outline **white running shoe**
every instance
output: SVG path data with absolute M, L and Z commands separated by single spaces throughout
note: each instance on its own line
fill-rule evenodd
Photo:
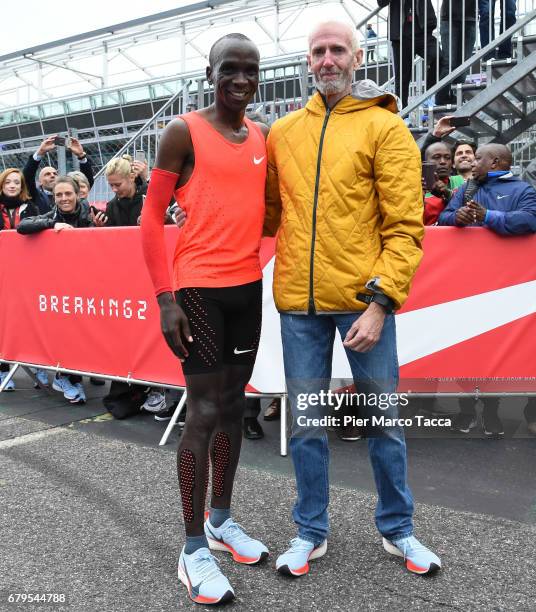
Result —
M 180 555 L 178 566 L 178 578 L 187 587 L 190 598 L 196 603 L 207 605 L 227 603 L 235 598 L 234 592 L 229 582 L 218 566 L 217 561 L 207 548 L 201 548 L 189 555 L 185 554 L 183 549 Z

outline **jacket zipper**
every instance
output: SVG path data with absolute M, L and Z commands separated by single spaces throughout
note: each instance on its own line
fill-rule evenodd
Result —
M 313 279 L 314 273 L 314 259 L 316 235 L 316 218 L 318 198 L 321 162 L 324 138 L 327 125 L 330 116 L 331 110 L 328 106 L 325 116 L 320 137 L 317 161 L 317 167 L 315 183 L 315 188 L 313 206 L 312 229 L 312 237 L 310 259 L 309 301 L 308 314 L 315 314 L 314 293 L 314 283 Z

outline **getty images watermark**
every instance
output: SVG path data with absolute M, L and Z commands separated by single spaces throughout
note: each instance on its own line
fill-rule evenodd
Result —
M 409 405 L 409 398 L 407 393 L 340 393 L 322 390 L 318 393 L 299 393 L 296 397 L 298 410 L 303 411 L 313 408 L 314 411 L 323 408 L 338 412 L 341 408 L 352 409 L 366 408 L 368 416 L 364 417 L 354 414 L 345 414 L 341 416 L 334 414 L 326 414 L 312 417 L 301 413 L 296 420 L 298 427 L 336 427 L 352 425 L 359 427 L 376 427 L 385 428 L 401 426 L 410 427 L 414 425 L 426 427 L 451 427 L 451 418 L 441 418 L 418 415 L 402 418 L 398 416 L 388 416 L 379 412 L 374 415 L 375 410 L 384 411 L 394 407 L 405 407 Z

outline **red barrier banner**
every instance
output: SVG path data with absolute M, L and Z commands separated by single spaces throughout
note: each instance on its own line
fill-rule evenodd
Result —
M 184 385 L 180 364 L 170 351 L 160 333 L 159 310 L 141 251 L 139 228 L 101 228 L 54 232 L 49 230 L 33 236 L 22 236 L 13 231 L 0 231 L 0 359 L 165 384 Z M 415 278 L 408 302 L 397 316 L 398 349 L 403 388 L 415 390 L 470 390 L 478 386 L 481 391 L 528 391 L 536 389 L 536 363 L 532 341 L 536 336 L 536 236 L 505 238 L 479 228 L 431 228 L 427 228 L 424 244 L 425 256 Z M 250 389 L 268 393 L 284 392 L 284 382 L 278 318 L 271 295 L 274 239 L 264 239 L 261 251 L 264 279 L 263 329 L 260 349 Z M 351 378 L 341 343 L 336 341 L 333 377 Z M 165 231 L 170 261 L 179 230 L 169 225 Z

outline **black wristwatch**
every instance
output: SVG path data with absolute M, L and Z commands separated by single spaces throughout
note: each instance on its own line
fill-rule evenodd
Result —
M 376 293 L 370 294 L 358 293 L 356 297 L 358 300 L 369 304 L 373 302 L 377 303 L 382 306 L 387 314 L 392 314 L 394 311 L 395 302 L 385 294 L 378 292 L 374 292 Z

